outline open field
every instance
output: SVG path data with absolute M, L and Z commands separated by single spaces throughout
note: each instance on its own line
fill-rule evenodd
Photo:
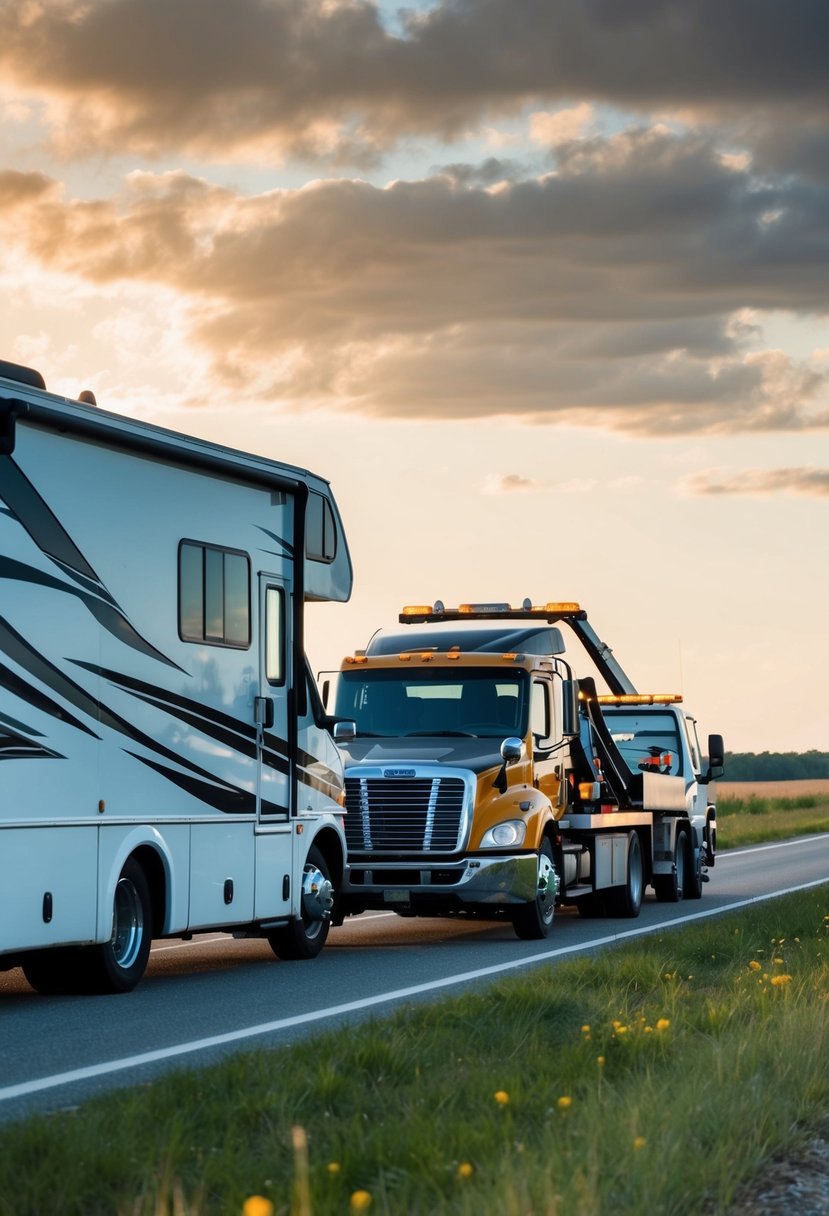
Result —
M 743 781 L 739 782 L 717 781 L 716 786 L 718 798 L 737 798 L 746 800 L 752 797 L 775 799 L 790 799 L 808 795 L 825 796 L 829 801 L 829 779 L 808 779 L 792 781 Z

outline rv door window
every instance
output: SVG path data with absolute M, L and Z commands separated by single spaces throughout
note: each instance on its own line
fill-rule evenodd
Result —
M 269 684 L 276 685 L 285 683 L 285 627 L 284 592 L 278 587 L 269 586 L 266 590 L 265 611 L 266 615 L 265 628 L 266 650 L 266 678 Z
M 179 547 L 179 633 L 182 640 L 243 648 L 250 646 L 250 563 L 247 555 L 241 552 L 183 540 Z

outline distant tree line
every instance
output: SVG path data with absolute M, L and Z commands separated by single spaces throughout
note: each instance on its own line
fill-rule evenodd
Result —
M 726 752 L 724 780 L 732 781 L 748 780 L 755 781 L 769 781 L 819 779 L 829 779 L 829 752 L 810 750 L 803 753 L 788 752 L 734 753 Z

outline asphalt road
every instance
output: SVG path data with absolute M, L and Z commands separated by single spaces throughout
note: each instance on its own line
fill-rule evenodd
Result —
M 558 912 L 552 935 L 544 942 L 519 942 L 510 926 L 459 920 L 402 919 L 393 913 L 368 913 L 333 930 L 319 959 L 301 963 L 277 961 L 265 942 L 238 940 L 223 934 L 160 942 L 153 949 L 146 977 L 131 995 L 108 997 L 43 997 L 31 991 L 21 971 L 0 972 L 0 1121 L 64 1110 L 103 1090 L 136 1085 L 172 1069 L 200 1067 L 245 1048 L 277 1045 L 370 1017 L 383 1017 L 399 1005 L 431 1000 L 506 976 L 640 936 L 720 914 L 796 890 L 829 883 L 829 834 L 720 854 L 702 899 L 668 906 L 648 896 L 637 920 L 589 920 L 568 909 Z

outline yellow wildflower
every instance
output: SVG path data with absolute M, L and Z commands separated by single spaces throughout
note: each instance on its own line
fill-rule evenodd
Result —
M 633 1141 L 633 1146 L 634 1150 L 640 1150 L 646 1147 L 647 1142 L 645 1138 L 641 1136 L 636 1136 Z
M 762 966 L 759 962 L 755 960 L 751 960 L 749 964 L 749 968 L 753 971 L 758 971 L 762 970 Z
M 659 1019 L 656 1023 L 656 1029 L 659 1033 L 665 1030 L 670 1026 L 670 1020 L 664 1017 Z
M 331 1175 L 336 1175 L 340 1173 L 341 1169 L 340 1163 L 335 1161 L 331 1161 L 326 1165 L 327 1172 Z
M 584 1034 L 589 1034 L 591 1030 L 590 1024 L 585 1024 L 581 1026 L 581 1032 Z
M 474 1172 L 474 1167 L 469 1161 L 462 1161 L 457 1168 L 457 1175 L 460 1180 L 465 1180 L 471 1177 Z
M 501 1106 L 506 1106 L 510 1101 L 508 1093 L 502 1090 L 494 1092 L 494 1100 Z
M 600 1054 L 597 1058 L 597 1064 L 601 1069 L 605 1064 L 605 1056 Z
M 776 965 L 781 965 L 784 963 L 784 959 L 781 957 L 774 957 L 772 962 Z
M 792 977 L 788 974 L 780 974 L 771 978 L 771 985 L 777 987 L 783 986 L 791 982 Z
M 350 1204 L 350 1210 L 355 1213 L 366 1212 L 372 1204 L 372 1197 L 369 1191 L 360 1189 L 356 1191 L 351 1195 Z
M 271 1201 L 264 1197 L 257 1195 L 253 1195 L 245 1200 L 242 1211 L 242 1216 L 273 1216 L 274 1210 L 274 1206 Z
M 566 1111 L 572 1104 L 572 1098 L 567 1095 L 562 1095 L 557 1100 L 557 1106 L 559 1110 Z

